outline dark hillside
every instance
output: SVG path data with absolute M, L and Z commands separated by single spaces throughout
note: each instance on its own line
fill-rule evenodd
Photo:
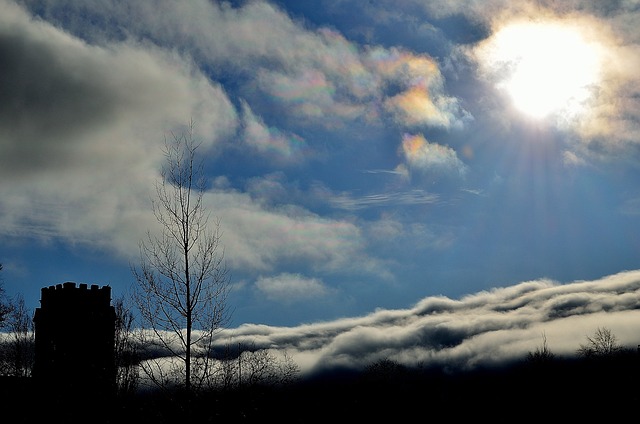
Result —
M 190 419 L 201 423 L 214 422 L 260 422 L 274 420 L 280 423 L 388 421 L 395 422 L 424 417 L 449 417 L 452 421 L 493 417 L 501 421 L 511 414 L 546 421 L 559 415 L 588 421 L 598 416 L 606 416 L 608 422 L 635 415 L 640 398 L 637 387 L 640 367 L 640 357 L 636 352 L 626 351 L 613 357 L 585 359 L 555 359 L 545 363 L 523 362 L 507 366 L 452 373 L 437 369 L 412 369 L 399 366 L 381 370 L 371 369 L 361 373 L 337 372 L 303 380 L 285 387 L 256 387 L 200 394 L 188 402 L 178 393 L 155 393 L 139 394 L 127 399 L 88 400 L 62 394 L 55 402 L 39 396 L 27 379 L 1 378 L 0 392 L 5 410 L 21 411 L 25 422 L 49 421 L 57 417 L 69 422 L 116 423 L 128 422 L 173 423 Z
M 507 413 L 525 414 L 528 419 L 548 420 L 558 415 L 589 420 L 601 414 L 609 420 L 634 415 L 640 398 L 637 387 L 640 359 L 635 352 L 627 352 L 611 358 L 591 359 L 555 359 L 549 363 L 535 364 L 524 362 L 503 367 L 487 368 L 464 372 L 448 373 L 440 369 L 411 369 L 397 366 L 394 373 L 377 373 L 371 370 L 362 373 L 338 372 L 307 379 L 286 387 L 276 388 L 255 387 L 236 391 L 208 393 L 197 398 L 192 405 L 192 413 L 204 422 L 261 422 L 266 419 L 284 423 L 327 422 L 360 422 L 367 420 L 396 422 L 423 417 L 448 417 L 453 420 L 495 417 L 505 417 Z M 142 420 L 153 417 L 154 422 L 170 422 L 184 414 L 183 404 L 176 399 L 169 402 L 162 396 L 148 396 L 136 405 L 136 419 Z

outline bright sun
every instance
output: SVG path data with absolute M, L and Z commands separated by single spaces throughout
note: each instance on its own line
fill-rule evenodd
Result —
M 505 90 L 518 110 L 533 118 L 543 118 L 552 114 L 561 114 L 569 116 L 577 116 L 583 113 L 599 81 L 602 58 L 601 50 L 597 44 L 587 41 L 578 28 L 556 23 L 528 23 L 511 24 L 498 31 L 482 49 L 482 60 L 498 80 L 498 87 Z

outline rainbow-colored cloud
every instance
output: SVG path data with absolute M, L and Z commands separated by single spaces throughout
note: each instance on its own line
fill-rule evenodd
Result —
M 414 169 L 420 171 L 435 170 L 455 172 L 461 175 L 465 175 L 467 167 L 458 157 L 456 151 L 449 147 L 434 143 L 429 143 L 422 134 L 413 135 L 409 134 L 404 134 L 402 140 L 400 151 L 408 165 L 409 169 Z

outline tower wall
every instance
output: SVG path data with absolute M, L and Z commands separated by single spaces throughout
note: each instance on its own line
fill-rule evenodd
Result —
M 54 390 L 61 389 L 78 393 L 87 391 L 97 394 L 112 390 L 115 384 L 114 348 L 115 326 L 115 309 L 111 304 L 111 287 L 92 285 L 67 283 L 41 288 L 40 307 L 36 309 L 34 317 L 35 331 L 35 357 L 34 376 L 44 387 Z

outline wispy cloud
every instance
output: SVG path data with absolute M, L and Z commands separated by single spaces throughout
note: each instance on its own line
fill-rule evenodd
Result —
M 369 169 L 371 170 L 366 170 L 362 171 L 363 173 L 376 174 L 391 174 L 404 176 L 404 173 L 396 169 L 390 170 L 392 169 Z
M 304 139 L 294 134 L 291 134 L 273 127 L 268 127 L 260 117 L 256 116 L 246 102 L 242 102 L 244 139 L 246 144 L 260 153 L 272 158 L 281 163 L 295 163 L 303 160 L 305 155 L 308 151 Z
M 439 202 L 439 195 L 426 192 L 420 189 L 413 189 L 415 190 L 400 192 L 394 192 L 375 194 L 358 197 L 346 193 L 342 193 L 334 196 L 328 199 L 333 207 L 352 211 L 366 208 L 390 206 L 411 205 L 416 205 L 433 204 Z

